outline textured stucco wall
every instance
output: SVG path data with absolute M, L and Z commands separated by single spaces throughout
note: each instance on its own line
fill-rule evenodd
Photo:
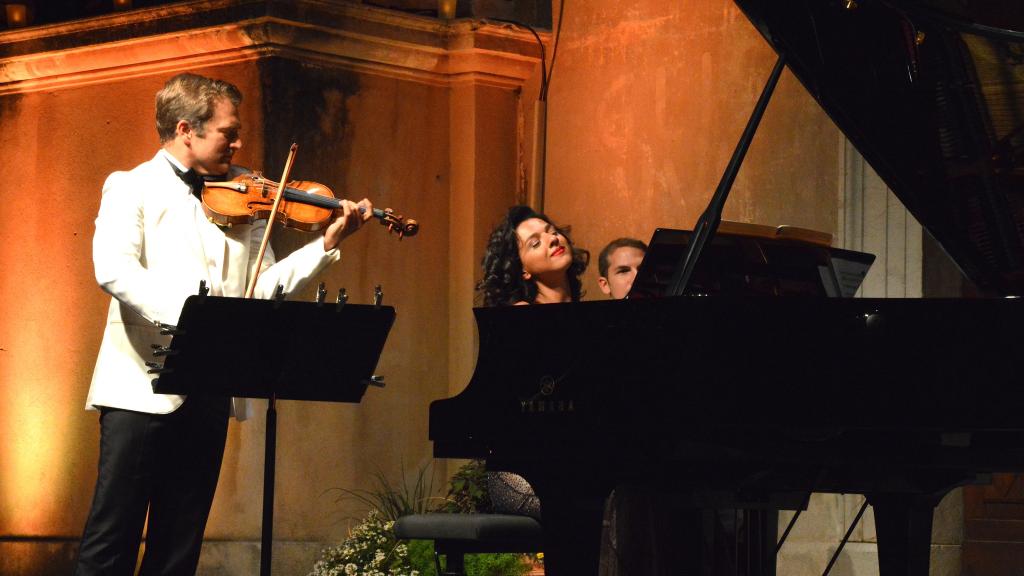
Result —
M 553 218 L 574 225 L 574 241 L 596 253 L 609 241 L 624 234 L 648 240 L 655 227 L 691 228 L 715 189 L 775 61 L 774 52 L 730 0 L 643 0 L 625 3 L 607 0 L 566 4 L 548 105 L 548 161 L 545 209 Z M 842 141 L 839 131 L 788 71 L 783 74 L 726 204 L 723 218 L 770 225 L 789 224 L 835 233 Z M 591 298 L 601 298 L 592 270 L 585 284 Z

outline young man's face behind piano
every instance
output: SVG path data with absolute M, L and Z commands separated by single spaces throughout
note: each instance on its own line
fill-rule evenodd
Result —
M 640 265 L 645 255 L 644 251 L 632 246 L 621 246 L 608 255 L 608 265 L 607 276 L 598 277 L 598 283 L 602 292 L 614 299 L 622 299 L 628 295 Z

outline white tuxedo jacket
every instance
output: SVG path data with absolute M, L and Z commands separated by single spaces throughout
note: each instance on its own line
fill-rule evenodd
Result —
M 208 221 L 198 200 L 191 194 L 188 186 L 175 174 L 163 151 L 129 172 L 114 172 L 105 181 L 93 242 L 94 276 L 102 289 L 112 295 L 104 333 L 85 408 L 110 407 L 150 413 L 169 413 L 181 406 L 184 396 L 154 394 L 145 362 L 152 359 L 151 344 L 168 345 L 169 337 L 160 335 L 156 323 L 176 324 L 186 297 L 197 293 L 200 281 L 205 280 L 211 295 L 243 296 L 251 267 L 255 261 L 266 223 L 239 225 L 223 230 Z M 254 296 L 268 298 L 280 283 L 290 293 L 341 256 L 337 248 L 325 253 L 320 235 L 277 263 L 268 247 Z M 233 414 L 241 420 L 248 415 L 247 404 L 236 401 Z M 230 334 L 227 326 L 225 337 L 246 337 L 242 334 Z

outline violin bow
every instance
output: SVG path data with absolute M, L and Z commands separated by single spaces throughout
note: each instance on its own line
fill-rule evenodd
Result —
M 267 223 L 254 267 L 251 274 L 248 286 L 246 290 L 246 298 L 252 298 L 254 293 L 255 287 L 260 271 L 262 261 L 271 235 L 273 224 L 276 218 L 281 200 L 284 194 L 280 192 L 284 189 L 285 185 L 281 184 L 275 198 Z M 290 173 L 297 151 L 297 143 L 293 143 L 290 148 L 282 176 L 280 182 L 287 183 Z

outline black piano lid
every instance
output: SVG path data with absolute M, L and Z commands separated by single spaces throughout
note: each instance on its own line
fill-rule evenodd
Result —
M 1024 0 L 918 0 L 734 0 L 775 50 L 786 54 L 787 65 L 879 175 L 982 292 L 991 295 L 1024 295 Z

